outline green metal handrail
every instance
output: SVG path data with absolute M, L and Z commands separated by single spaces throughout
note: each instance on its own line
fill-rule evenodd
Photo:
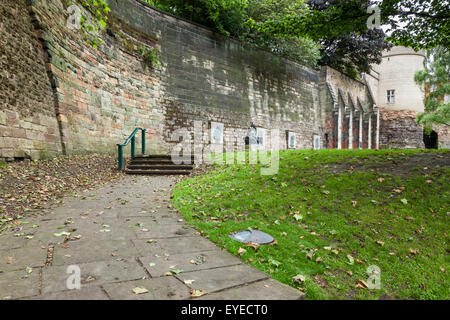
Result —
M 131 140 L 131 158 L 133 159 L 135 156 L 135 137 L 136 133 L 140 130 L 142 131 L 142 153 L 144 156 L 146 147 L 145 139 L 146 129 L 138 127 L 132 132 L 132 133 L 126 140 L 123 144 L 117 144 L 118 148 L 118 168 L 119 170 L 123 170 L 123 147 L 127 146 L 130 142 Z

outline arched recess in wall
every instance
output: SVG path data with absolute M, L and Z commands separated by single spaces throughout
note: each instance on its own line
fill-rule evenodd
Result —
M 423 139 L 425 146 L 426 149 L 438 149 L 438 135 L 433 129 L 432 131 L 428 133 L 425 131 L 424 130 Z

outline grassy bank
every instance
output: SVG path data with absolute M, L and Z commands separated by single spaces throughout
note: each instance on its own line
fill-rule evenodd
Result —
M 185 180 L 176 186 L 174 193 L 174 204 L 187 221 L 220 246 L 280 281 L 304 291 L 309 299 L 377 299 L 382 298 L 449 299 L 449 263 L 448 250 L 450 153 L 446 151 L 426 152 L 418 150 L 399 151 L 345 150 L 295 151 L 281 151 L 278 175 L 260 176 L 260 165 L 215 166 L 206 174 Z M 258 229 L 273 235 L 277 244 L 251 247 L 228 238 L 231 232 L 248 228 Z M 381 269 L 381 289 L 369 290 L 366 286 L 370 281 L 366 272 L 373 264 Z

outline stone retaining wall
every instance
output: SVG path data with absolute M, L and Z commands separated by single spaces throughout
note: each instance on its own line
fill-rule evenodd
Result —
M 330 97 L 328 81 L 335 91 L 341 90 L 371 107 L 366 85 L 349 78 L 330 68 L 324 68 L 320 71 L 307 68 L 269 53 L 246 46 L 232 39 L 226 39 L 206 28 L 160 12 L 137 0 L 109 1 L 112 15 L 107 31 L 100 34 L 103 44 L 97 49 L 85 44 L 81 32 L 67 28 L 67 1 L 53 0 L 29 1 L 4 0 L 0 5 L 1 78 L 0 85 L 0 158 L 39 158 L 53 153 L 115 152 L 117 143 L 123 142 L 136 126 L 147 129 L 147 146 L 150 153 L 169 153 L 179 140 L 171 134 L 185 129 L 190 140 L 194 140 L 194 130 L 202 142 L 203 148 L 209 144 L 211 122 L 224 123 L 224 145 L 239 150 L 244 149 L 244 138 L 251 121 L 259 128 L 266 129 L 267 148 L 271 147 L 270 130 L 278 129 L 282 149 L 287 148 L 287 132 L 296 133 L 296 148 L 312 148 L 314 135 L 320 136 L 322 147 L 336 147 L 336 105 Z M 159 48 L 161 65 L 151 68 L 145 62 L 138 48 Z M 345 120 L 343 146 L 348 146 L 348 118 Z M 358 133 L 357 120 L 354 116 L 353 130 Z M 200 124 L 195 131 L 193 123 Z M 367 123 L 363 130 L 367 136 Z

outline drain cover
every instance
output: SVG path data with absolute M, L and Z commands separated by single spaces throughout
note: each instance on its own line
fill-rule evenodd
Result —
M 271 243 L 274 239 L 273 237 L 268 234 L 258 230 L 242 230 L 233 233 L 229 235 L 229 237 L 240 242 L 244 243 L 248 243 L 250 242 L 258 244 L 266 244 Z

